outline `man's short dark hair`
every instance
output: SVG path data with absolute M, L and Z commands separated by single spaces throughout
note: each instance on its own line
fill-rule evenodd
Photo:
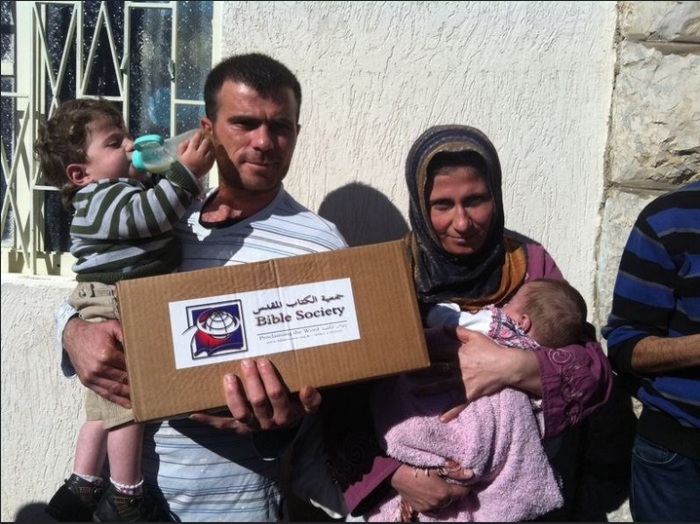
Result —
M 264 54 L 257 53 L 234 55 L 223 60 L 212 69 L 207 77 L 204 88 L 204 97 L 206 116 L 214 122 L 218 108 L 218 95 L 225 81 L 231 81 L 242 83 L 256 91 L 264 97 L 270 97 L 277 94 L 281 89 L 287 88 L 291 89 L 297 101 L 297 124 L 302 100 L 301 87 L 297 78 L 284 64 Z

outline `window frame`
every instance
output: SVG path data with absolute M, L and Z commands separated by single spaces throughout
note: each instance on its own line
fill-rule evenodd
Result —
M 185 105 L 203 106 L 203 101 L 177 97 L 178 1 L 147 2 L 123 1 L 124 25 L 123 56 L 118 58 L 114 44 L 114 31 L 106 12 L 111 1 L 100 1 L 98 23 L 92 28 L 84 27 L 84 1 L 71 1 L 48 1 L 12 2 L 15 16 L 14 60 L 2 60 L 2 77 L 14 79 L 14 91 L 2 91 L 1 98 L 14 100 L 14 119 L 12 144 L 2 143 L 2 169 L 6 185 L 1 214 L 2 248 L 0 259 L 0 272 L 32 275 L 74 277 L 72 266 L 74 259 L 69 252 L 46 251 L 44 233 L 46 224 L 45 193 L 51 191 L 58 192 L 57 188 L 40 183 L 41 178 L 32 148 L 40 122 L 48 116 L 41 110 L 47 97 L 59 91 L 65 75 L 66 50 L 70 50 L 70 38 L 75 40 L 76 97 L 90 97 L 86 90 L 98 33 L 103 30 L 107 32 L 119 95 L 104 97 L 123 105 L 125 120 L 129 121 L 128 65 L 132 11 L 138 9 L 171 9 L 170 104 L 170 133 L 176 135 L 175 107 Z M 46 46 L 46 12 L 48 6 L 73 7 L 63 53 L 57 75 L 53 75 Z M 216 63 L 220 55 L 221 27 L 222 3 L 212 2 L 211 62 Z M 90 39 L 89 52 L 83 52 L 85 39 Z M 48 111 L 55 109 L 56 101 L 55 96 Z

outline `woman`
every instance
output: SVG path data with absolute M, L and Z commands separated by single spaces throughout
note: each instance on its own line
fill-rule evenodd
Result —
M 424 315 L 431 306 L 439 302 L 457 302 L 464 309 L 492 304 L 501 307 L 525 281 L 540 278 L 564 279 L 552 258 L 541 245 L 505 230 L 499 159 L 493 144 L 483 133 L 473 127 L 456 126 L 431 127 L 416 140 L 407 157 L 406 178 L 410 195 L 409 216 L 412 230 L 407 239 L 413 262 L 418 300 Z M 425 330 L 433 362 L 458 356 L 461 378 L 447 378 L 439 387 L 445 389 L 460 385 L 466 397 L 442 418 L 446 421 L 456 417 L 467 399 L 472 400 L 508 387 L 520 389 L 541 398 L 545 425 L 545 439 L 551 439 L 579 423 L 607 401 L 612 387 L 612 376 L 607 359 L 593 336 L 594 330 L 590 325 L 591 337 L 586 341 L 562 348 L 542 348 L 537 351 L 508 351 L 481 334 L 457 330 L 459 339 L 447 340 L 443 331 Z M 447 482 L 444 468 L 418 474 L 413 467 L 383 456 L 374 438 L 364 384 L 324 392 L 323 410 L 332 469 L 344 492 L 346 502 L 353 515 L 359 515 L 389 488 L 395 489 L 409 507 L 418 512 L 432 511 L 444 507 L 468 492 L 468 488 Z M 447 473 L 453 479 L 469 478 L 470 471 L 455 467 L 455 473 Z

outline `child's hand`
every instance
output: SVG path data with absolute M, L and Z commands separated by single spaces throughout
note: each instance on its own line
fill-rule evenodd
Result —
M 198 178 L 200 178 L 210 171 L 215 160 L 215 149 L 212 138 L 204 130 L 199 130 L 187 141 L 179 145 L 180 162 L 184 165 Z

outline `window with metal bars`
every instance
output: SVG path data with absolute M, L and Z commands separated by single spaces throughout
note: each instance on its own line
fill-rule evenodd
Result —
M 130 130 L 135 137 L 151 133 L 171 136 L 198 125 L 203 112 L 202 87 L 212 62 L 214 3 L 209 1 L 48 1 L 20 2 L 0 0 L 0 19 L 2 27 L 2 127 L 2 178 L 1 182 L 2 212 L 2 271 L 32 274 L 70 275 L 73 260 L 68 252 L 70 216 L 62 209 L 58 190 L 45 184 L 33 156 L 32 146 L 40 122 L 47 118 L 62 100 L 85 97 L 105 97 L 121 107 Z

